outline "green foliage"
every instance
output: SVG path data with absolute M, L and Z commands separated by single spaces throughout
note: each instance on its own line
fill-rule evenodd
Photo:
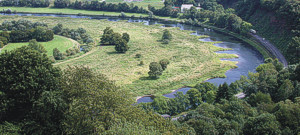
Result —
M 166 29 L 163 31 L 162 40 L 167 40 L 171 41 L 172 40 L 172 36 L 169 30 Z
M 123 39 L 128 43 L 130 39 L 130 37 L 128 33 L 123 33 L 122 35 L 122 39 Z
M 54 7 L 59 8 L 65 8 L 69 6 L 70 2 L 70 0 L 55 0 L 54 3 Z
M 156 62 L 151 62 L 149 66 L 149 70 L 150 70 L 148 73 L 149 77 L 153 79 L 158 79 L 160 75 L 162 75 L 163 70 L 161 66 L 161 65 Z
M 30 40 L 29 43 L 28 47 L 31 49 L 35 50 L 41 53 L 47 53 L 47 52 L 44 47 L 40 44 L 34 39 L 32 40 Z
M 54 27 L 53 26 L 53 30 L 54 34 L 60 34 L 61 33 L 63 29 L 63 25 L 60 23 L 58 24 Z
M 169 109 L 168 103 L 167 102 L 166 97 L 161 96 L 157 96 L 157 98 L 156 96 L 151 104 L 153 108 L 155 111 L 156 112 L 160 114 L 165 114 Z
M 136 54 L 135 57 L 137 58 L 141 58 L 143 56 L 140 54 Z
M 168 59 L 163 59 L 159 61 L 159 63 L 161 66 L 164 71 L 166 69 L 168 64 L 170 63 Z
M 129 48 L 127 44 L 127 41 L 123 39 L 120 39 L 120 40 L 116 42 L 115 46 L 115 50 L 120 53 L 125 53 Z
M 106 28 L 103 32 L 103 34 L 100 40 L 101 40 L 100 43 L 103 44 L 113 44 L 112 39 L 113 41 L 113 36 L 114 32 L 110 27 L 106 27 Z
M 262 114 L 256 117 L 252 117 L 247 120 L 243 129 L 243 133 L 247 135 L 253 135 L 270 134 L 281 134 L 280 127 L 280 125 L 278 121 L 277 121 L 275 116 L 271 114 L 267 113 L 263 114 Z
M 0 41 L 5 45 L 9 44 L 8 43 L 8 39 L 4 37 L 0 36 Z
M 192 109 L 195 109 L 199 104 L 200 106 L 201 101 L 202 103 L 201 93 L 196 89 L 193 88 L 189 90 L 189 92 L 188 90 L 186 94 L 188 95 L 191 106 L 192 104 Z
M 0 48 L 3 48 L 4 46 L 3 42 L 1 40 L 0 42 Z
M 268 104 L 272 103 L 272 100 L 270 94 L 265 94 L 259 91 L 258 93 L 254 94 L 254 93 L 250 95 L 249 100 L 248 98 L 248 103 L 253 106 L 255 107 L 259 104 L 264 103 Z
M 54 48 L 53 51 L 53 56 L 55 59 L 56 60 L 63 60 L 65 56 L 62 54 L 64 53 L 62 53 L 56 48 Z
M 229 100 L 234 94 L 234 93 L 229 87 L 227 83 L 225 81 L 225 83 L 219 86 L 216 97 L 216 102 L 220 102 L 222 98 L 223 99 Z
M 62 134 L 61 123 L 66 105 L 64 101 L 59 97 L 59 93 L 55 91 L 59 89 L 60 70 L 53 67 L 51 62 L 48 58 L 45 53 L 41 53 L 29 47 L 22 47 L 12 51 L 3 53 L 0 56 L 0 71 L 1 89 L 0 120 L 10 122 L 20 122 L 20 127 L 5 123 L 4 124 L 9 128 L 0 132 L 13 133 L 19 132 L 23 134 L 46 134 L 50 132 L 57 134 Z
M 14 123 L 10 123 L 6 121 L 1 124 L 0 125 L 0 134 L 7 135 L 19 135 L 21 130 L 21 128 L 17 125 L 12 124 Z

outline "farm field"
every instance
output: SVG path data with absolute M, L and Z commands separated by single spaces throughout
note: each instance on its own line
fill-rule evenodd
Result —
M 40 43 L 45 47 L 48 56 L 53 56 L 53 50 L 54 48 L 58 48 L 61 52 L 65 52 L 68 49 L 75 45 L 78 42 L 71 40 L 73 39 L 68 39 L 68 38 L 56 35 L 55 35 L 53 40 L 48 42 L 38 42 Z M 4 47 L 1 51 L 2 52 L 6 51 L 10 51 L 17 48 L 27 45 L 28 45 L 28 42 L 23 42 L 25 43 L 10 43 Z M 2 21 L 1 19 L 0 23 Z
M 39 17 L 1 16 L 1 21 L 8 20 L 12 20 L 25 19 L 33 21 L 31 22 L 40 21 L 45 22 L 51 27 L 55 26 L 57 23 L 61 23 L 66 28 L 76 29 L 79 27 L 86 29 L 88 34 L 92 35 L 93 39 L 99 42 L 102 32 L 106 27 L 110 27 L 116 32 L 122 33 L 126 32 L 130 35 L 129 50 L 124 54 L 120 54 L 115 52 L 114 46 L 97 46 L 91 54 L 59 64 L 54 65 L 63 69 L 69 66 L 81 65 L 89 67 L 93 70 L 104 74 L 110 79 L 115 81 L 122 89 L 127 91 L 134 96 L 140 96 L 146 94 L 162 94 L 169 93 L 172 89 L 176 89 L 183 86 L 193 85 L 211 78 L 218 77 L 225 77 L 225 72 L 230 69 L 236 67 L 236 62 L 230 61 L 221 61 L 220 58 L 230 58 L 237 57 L 236 55 L 228 54 L 216 54 L 215 51 L 227 50 L 226 49 L 217 47 L 210 42 L 202 42 L 197 39 L 202 37 L 190 35 L 191 31 L 183 31 L 176 28 L 168 28 L 173 36 L 173 40 L 168 44 L 163 44 L 157 41 L 161 39 L 164 28 L 159 25 L 146 26 L 141 23 L 129 23 L 125 21 L 115 22 L 104 20 L 77 19 L 71 18 Z M 171 62 L 158 80 L 152 80 L 148 78 L 149 64 L 152 62 L 157 62 L 162 59 L 167 59 Z M 135 58 L 135 54 L 141 54 L 142 58 Z M 139 65 L 140 61 L 143 61 L 144 65 Z M 207 36 L 202 36 L 203 38 Z

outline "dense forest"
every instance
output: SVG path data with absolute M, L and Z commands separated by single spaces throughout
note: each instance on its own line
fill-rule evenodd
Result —
M 253 24 L 254 29 L 256 29 L 259 34 L 265 37 L 275 44 L 277 48 L 279 48 L 286 57 L 291 64 L 296 63 L 300 61 L 300 36 L 299 38 L 300 32 L 300 0 L 219 0 L 217 1 L 226 7 L 235 9 L 236 14 L 245 20 Z

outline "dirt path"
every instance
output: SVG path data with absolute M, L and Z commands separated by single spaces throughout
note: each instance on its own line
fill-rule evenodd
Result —
M 54 65 L 56 66 L 62 64 L 75 60 L 79 59 L 88 55 L 95 52 L 96 51 L 100 49 L 100 47 L 97 47 L 88 52 L 78 57 L 71 59 L 61 62 L 53 64 Z
M 268 51 L 272 54 L 281 62 L 282 62 L 285 67 L 289 66 L 288 65 L 288 63 L 285 58 L 279 50 L 272 44 L 267 40 L 255 34 L 251 34 L 254 38 L 260 42 Z

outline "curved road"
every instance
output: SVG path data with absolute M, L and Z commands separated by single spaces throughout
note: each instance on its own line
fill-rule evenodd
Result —
M 253 34 L 251 33 L 252 36 L 262 44 L 260 45 L 262 45 L 272 54 L 286 67 L 288 66 L 288 63 L 285 58 L 279 50 L 272 44 L 267 40 L 255 34 Z

